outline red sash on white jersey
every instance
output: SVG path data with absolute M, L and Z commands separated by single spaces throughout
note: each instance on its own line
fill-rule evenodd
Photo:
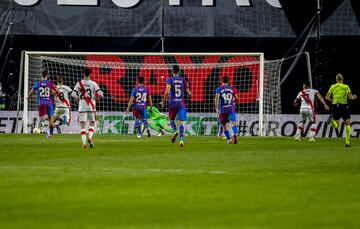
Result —
M 312 109 L 314 109 L 313 105 L 310 99 L 308 98 L 303 90 L 301 90 L 301 96 L 304 100 L 310 107 Z
M 71 108 L 69 103 L 63 96 L 62 100 L 61 98 L 59 89 L 57 89 L 56 91 L 55 89 L 56 95 L 60 100 L 60 101 L 66 105 L 70 110 Z
M 301 90 L 301 96 L 304 100 L 310 107 L 313 112 L 313 118 L 314 120 L 312 121 L 316 122 L 316 118 L 315 111 L 313 104 L 309 98 L 308 98 L 303 90 Z
M 69 102 L 64 98 L 62 101 L 64 103 L 65 103 L 66 106 L 70 109 L 71 109 Z
M 89 106 L 91 106 L 92 110 L 95 111 L 95 106 L 91 99 L 87 97 L 86 97 L 85 93 L 86 93 L 83 85 L 81 81 L 79 81 L 79 86 L 80 92 L 82 95 L 84 99 Z
M 94 114 L 96 118 L 95 106 L 91 99 L 87 97 L 86 96 L 84 87 L 81 81 L 79 81 L 79 88 L 80 92 L 82 95 L 84 99 L 89 106 L 91 106 L 92 109 L 94 113 Z M 78 120 L 79 122 L 79 118 L 78 116 Z
M 69 100 L 65 100 L 67 99 L 63 97 L 62 100 L 60 94 L 62 93 L 57 93 L 57 96 L 61 102 L 65 104 L 68 109 L 69 107 L 69 116 L 66 124 L 70 125 L 69 124 L 71 123 L 72 119 L 71 111 L 71 107 L 68 101 Z

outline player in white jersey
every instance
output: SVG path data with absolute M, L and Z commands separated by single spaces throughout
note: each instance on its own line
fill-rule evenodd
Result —
M 62 76 L 58 76 L 57 79 L 57 86 L 55 86 L 59 89 L 60 93 L 56 96 L 55 97 L 55 113 L 53 117 L 52 118 L 54 123 L 61 116 L 65 117 L 64 118 L 62 122 L 68 124 L 66 125 L 70 125 L 71 121 L 71 115 L 70 111 L 71 109 L 69 96 L 71 95 L 72 91 L 72 89 L 64 84 L 64 79 Z
M 309 141 L 315 141 L 314 137 L 316 133 L 316 117 L 315 110 L 314 106 L 315 98 L 316 97 L 320 100 L 324 107 L 328 112 L 329 108 L 324 99 L 318 91 L 314 89 L 309 88 L 310 86 L 308 82 L 303 84 L 303 90 L 300 91 L 297 96 L 294 102 L 294 106 L 298 105 L 299 101 L 301 101 L 300 112 L 301 120 L 297 128 L 297 131 L 295 135 L 295 140 L 300 141 L 301 133 L 304 129 L 304 126 L 308 118 L 311 123 Z
M 103 97 L 103 93 L 99 87 L 97 83 L 91 80 L 90 79 L 91 70 L 88 68 L 84 68 L 84 79 L 78 82 L 75 87 L 72 94 L 74 98 L 79 100 L 79 119 L 81 126 L 81 132 L 80 132 L 82 140 L 83 145 L 83 149 L 87 148 L 86 140 L 90 144 L 90 148 L 94 148 L 93 140 L 93 136 L 95 128 L 95 123 L 96 101 L 96 95 L 102 98 Z M 90 124 L 88 138 L 86 139 L 87 131 L 86 130 L 86 123 L 88 120 Z

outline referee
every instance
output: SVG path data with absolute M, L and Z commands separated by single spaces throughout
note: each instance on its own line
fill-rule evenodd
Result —
M 353 100 L 357 99 L 357 96 L 352 94 L 348 85 L 344 84 L 343 83 L 344 78 L 342 74 L 338 73 L 336 76 L 336 84 L 332 84 L 325 98 L 327 100 L 332 101 L 332 114 L 327 121 L 332 127 L 336 129 L 339 124 L 339 119 L 342 118 L 345 124 L 345 147 L 350 147 L 350 135 L 351 131 L 350 122 L 351 114 L 350 116 L 350 111 L 347 99 Z

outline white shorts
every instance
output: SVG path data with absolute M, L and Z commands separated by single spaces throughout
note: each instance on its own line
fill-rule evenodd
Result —
M 66 117 L 65 121 L 66 119 L 67 124 L 70 124 L 72 120 L 71 113 L 70 114 L 70 109 L 67 107 L 57 107 L 55 110 L 55 116 L 61 117 L 62 116 L 66 116 Z
M 85 100 L 80 100 L 79 103 L 79 107 L 78 111 L 81 112 L 87 112 L 97 110 L 95 109 L 94 109 L 96 106 L 95 107 L 96 103 L 93 99 L 92 101 L 92 104 L 95 106 L 93 107 L 91 105 L 87 104 Z
M 79 112 L 79 121 L 82 122 L 90 121 L 91 122 L 95 122 L 96 118 L 95 120 L 95 112 L 91 111 L 87 112 Z
M 58 116 L 65 115 L 68 117 L 69 117 L 69 113 L 70 109 L 67 107 L 57 107 L 55 110 L 55 115 L 60 115 Z
M 312 122 L 316 122 L 316 117 L 315 112 L 311 109 L 300 109 L 300 113 L 301 119 L 302 121 L 306 121 L 307 119 L 311 121 Z

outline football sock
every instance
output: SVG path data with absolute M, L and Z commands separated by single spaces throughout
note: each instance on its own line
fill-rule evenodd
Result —
M 302 122 L 298 125 L 297 129 L 297 133 L 296 131 L 295 137 L 300 137 L 302 130 L 303 132 L 304 127 L 302 126 L 304 126 Z
M 223 131 L 218 131 L 217 137 L 218 136 L 223 136 Z
M 142 121 L 144 125 L 145 129 L 148 129 L 149 127 L 147 119 L 143 119 Z
M 89 139 L 90 137 L 91 141 L 94 133 L 94 127 L 92 126 L 90 126 L 88 132 L 89 130 Z
M 140 122 L 139 120 L 135 120 L 135 127 L 137 131 L 137 134 L 140 135 L 141 135 L 141 131 Z
M 83 145 L 86 144 L 86 129 L 81 129 L 81 132 L 80 132 L 82 140 Z
M 39 121 L 38 127 L 39 129 L 43 128 L 45 121 L 45 119 L 41 118 L 40 119 L 40 123 Z
M 314 137 L 316 134 L 316 125 L 314 122 L 311 126 L 310 131 L 310 137 Z
M 179 127 L 180 137 L 180 141 L 183 141 L 184 139 L 183 140 L 184 136 L 184 131 L 185 129 L 183 124 L 180 124 Z
M 53 135 L 53 131 L 55 129 L 52 127 L 49 128 L 50 132 L 49 130 L 50 133 L 48 134 Z
M 68 122 L 66 114 L 63 118 L 63 124 L 67 124 Z
M 350 137 L 351 129 L 350 125 L 345 125 L 345 132 L 346 144 L 350 144 Z
M 237 135 L 238 133 L 238 128 L 235 124 L 233 127 L 232 125 L 232 130 L 234 135 Z
M 337 122 L 334 120 L 332 120 L 330 124 L 335 130 L 338 126 Z
M 174 133 L 175 132 L 177 131 L 176 127 L 175 120 L 170 120 L 170 125 Z
M 66 124 L 69 125 L 70 125 L 71 121 L 72 121 L 71 114 L 69 116 L 65 116 L 66 118 Z
M 229 129 L 228 131 L 227 129 L 224 133 L 227 139 L 230 140 L 231 138 Z
M 218 132 L 218 136 L 222 136 L 223 134 L 223 127 L 220 122 L 219 120 L 218 122 L 218 127 L 219 125 Z
M 172 133 L 174 132 L 173 129 L 167 126 L 168 127 L 164 128 L 167 132 Z

